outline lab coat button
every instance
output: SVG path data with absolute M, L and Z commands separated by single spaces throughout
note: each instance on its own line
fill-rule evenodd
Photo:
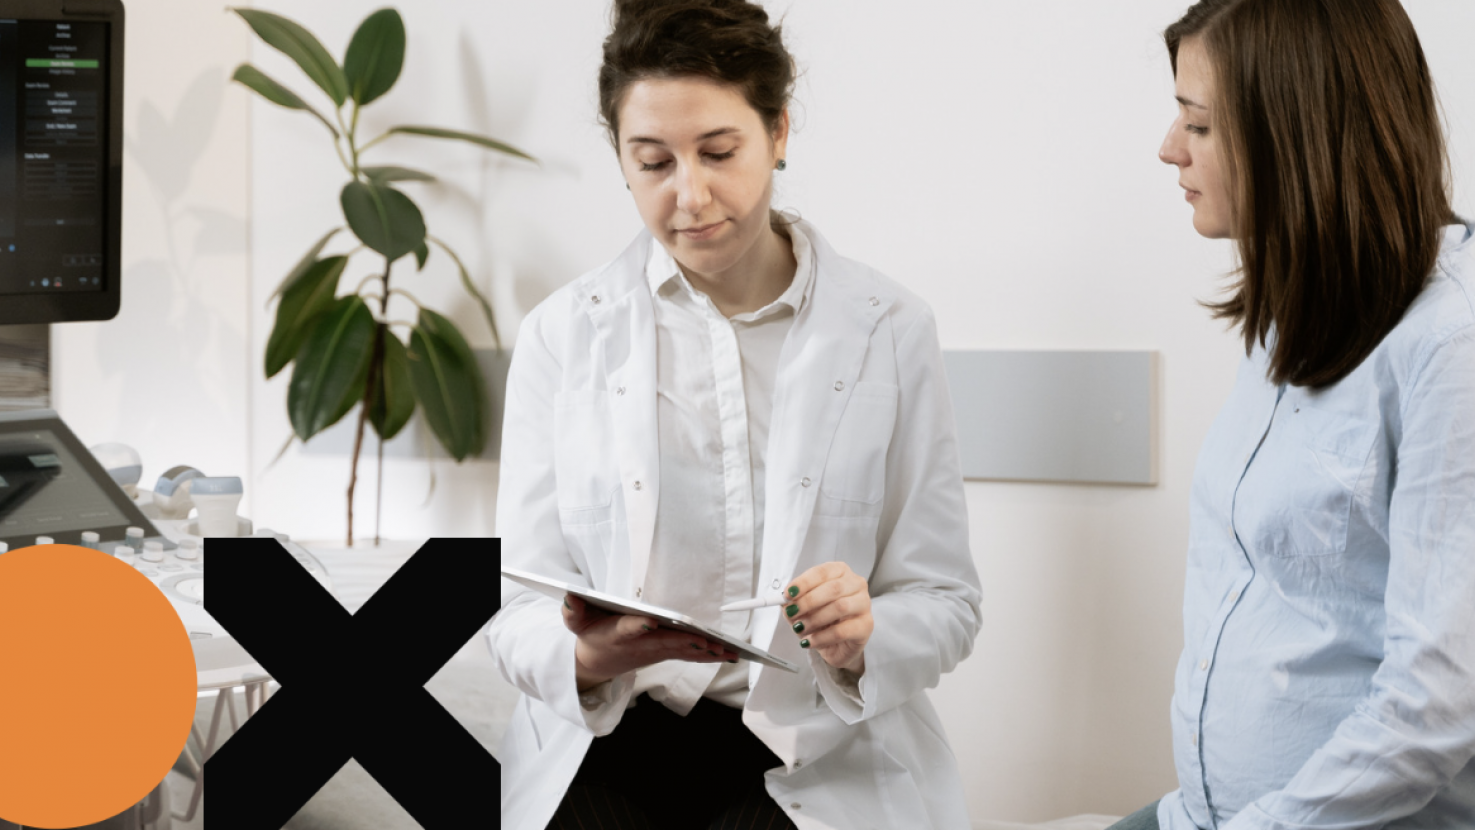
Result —
M 800 802 L 792 802 L 790 806 L 792 810 L 793 809 L 797 810 L 801 808 Z
M 625 389 L 622 385 L 621 387 L 616 388 L 615 392 L 616 396 L 623 396 L 625 393 Z
M 592 295 L 590 299 L 593 304 L 597 305 L 601 303 L 601 298 L 597 295 Z
M 640 598 L 642 595 L 642 588 L 637 587 L 635 591 L 636 598 Z
M 642 490 L 642 483 L 639 481 L 635 481 L 633 484 L 633 489 L 637 491 Z
M 796 769 L 802 767 L 802 760 L 796 758 L 793 765 Z
M 870 297 L 868 301 L 870 305 L 874 307 L 879 305 L 879 298 L 872 296 L 874 297 Z
M 780 580 L 776 578 L 772 581 L 771 588 L 774 590 L 779 590 L 781 587 Z
M 836 381 L 834 387 L 835 391 L 843 391 L 844 387 L 843 381 Z
M 801 479 L 801 486 L 806 488 L 811 486 L 811 480 L 808 476 Z

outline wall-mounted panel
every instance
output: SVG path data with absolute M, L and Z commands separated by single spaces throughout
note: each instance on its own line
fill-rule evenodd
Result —
M 964 478 L 971 479 L 1108 484 L 1153 485 L 1157 483 L 1158 356 L 1156 352 L 1072 351 L 956 351 L 943 354 L 956 413 Z

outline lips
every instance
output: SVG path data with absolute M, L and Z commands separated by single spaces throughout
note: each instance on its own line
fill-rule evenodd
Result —
M 710 238 L 725 224 L 725 220 L 716 223 L 677 230 L 681 235 L 688 239 L 695 240 L 700 240 Z

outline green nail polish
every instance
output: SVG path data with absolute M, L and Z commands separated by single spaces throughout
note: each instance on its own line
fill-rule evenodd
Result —
M 568 602 L 566 598 L 563 601 L 563 606 L 567 609 L 572 610 L 571 606 Z
M 805 625 L 803 621 L 800 621 L 793 624 L 792 629 L 797 633 L 801 633 L 804 631 Z
M 786 615 L 789 617 L 793 617 L 798 613 L 799 609 L 797 604 L 792 604 L 786 607 Z
M 797 596 L 799 592 L 797 585 L 788 587 L 788 595 L 792 598 Z
M 739 661 L 735 658 L 731 659 L 726 662 L 733 664 L 735 664 Z
M 800 641 L 801 648 L 806 649 L 810 647 L 810 642 L 807 638 Z
M 707 650 L 707 653 L 713 656 L 719 656 L 716 652 L 711 650 Z
M 646 631 L 650 631 L 652 630 L 650 626 L 643 624 L 641 625 L 642 629 Z
M 691 648 L 695 649 L 696 650 L 701 650 L 701 648 L 699 645 L 692 643 L 694 644 L 689 644 Z

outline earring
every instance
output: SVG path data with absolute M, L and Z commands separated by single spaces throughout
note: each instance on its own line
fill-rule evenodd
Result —
M 776 166 L 777 171 L 784 171 L 787 167 L 787 163 L 785 159 L 778 159 Z

